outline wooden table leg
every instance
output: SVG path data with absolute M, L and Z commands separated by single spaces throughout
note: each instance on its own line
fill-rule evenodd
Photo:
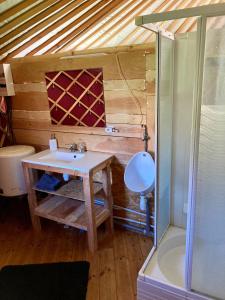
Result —
M 32 188 L 34 184 L 32 169 L 30 169 L 24 165 L 23 166 L 24 176 L 28 194 L 28 201 L 31 219 L 33 227 L 36 230 L 34 231 L 40 232 L 41 230 L 41 224 L 40 219 L 39 217 L 35 215 L 34 211 L 37 206 L 37 202 L 36 193 Z
M 111 176 L 110 167 L 109 165 L 103 169 L 102 172 L 103 189 L 105 193 L 106 199 L 104 205 L 110 211 L 110 215 L 108 219 L 109 220 L 106 220 L 107 229 L 108 229 L 110 233 L 113 233 L 113 200 L 111 190 Z
M 87 232 L 88 236 L 88 241 L 89 249 L 92 253 L 93 252 L 97 250 L 97 234 L 96 221 L 94 207 L 94 193 L 93 180 L 93 176 L 86 176 L 88 177 L 83 177 L 83 186 L 85 203 L 85 207 L 87 216 L 88 226 Z

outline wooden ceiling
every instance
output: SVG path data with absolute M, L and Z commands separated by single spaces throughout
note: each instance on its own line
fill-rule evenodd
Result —
M 19 0 L 0 0 L 0 59 L 6 58 L 37 55 L 92 48 L 106 47 L 144 43 L 151 41 L 153 37 L 151 32 L 142 28 L 135 26 L 134 21 L 136 16 L 141 15 L 211 4 L 221 3 L 225 2 L 225 0 L 27 0 L 23 1 Z M 188 32 L 194 30 L 197 21 L 194 18 L 175 20 L 176 21 L 165 22 L 162 26 L 169 31 L 176 33 Z

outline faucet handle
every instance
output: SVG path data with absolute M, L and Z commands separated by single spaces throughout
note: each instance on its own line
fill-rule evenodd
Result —
M 87 149 L 87 148 L 85 143 L 83 142 L 81 143 L 79 143 L 77 147 L 79 152 L 82 153 L 88 150 Z

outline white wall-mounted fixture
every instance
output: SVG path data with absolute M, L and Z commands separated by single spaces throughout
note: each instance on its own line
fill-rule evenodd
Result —
M 148 152 L 139 152 L 134 155 L 129 161 L 125 170 L 124 179 L 127 188 L 133 192 L 141 194 L 140 195 L 140 209 L 145 211 L 146 207 L 146 195 L 152 191 L 154 187 L 155 179 L 155 164 L 151 156 Z

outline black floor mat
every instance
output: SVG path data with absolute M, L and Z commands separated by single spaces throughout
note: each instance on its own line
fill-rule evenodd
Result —
M 0 299 L 3 300 L 86 300 L 86 294 L 88 281 L 89 263 L 85 261 L 79 262 L 68 262 L 54 263 L 8 266 L 1 269 L 0 274 Z

